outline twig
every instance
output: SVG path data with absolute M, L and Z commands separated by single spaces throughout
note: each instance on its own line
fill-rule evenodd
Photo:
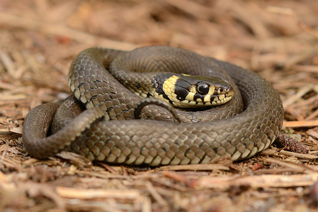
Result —
M 9 142 L 7 141 L 3 141 L 6 143 L 5 150 L 4 150 L 0 160 L 0 165 L 4 164 L 3 163 L 3 161 L 7 152 L 9 146 Z
M 286 108 L 291 105 L 299 99 L 305 94 L 311 90 L 312 90 L 313 86 L 312 84 L 308 84 L 304 86 L 294 95 L 285 100 L 283 103 L 284 108 Z
M 287 156 L 294 156 L 298 158 L 313 160 L 314 159 L 318 159 L 318 156 L 307 154 L 305 154 L 293 152 L 282 150 L 281 149 L 280 154 L 283 154 Z
M 146 183 L 146 187 L 149 192 L 153 197 L 160 205 L 167 206 L 168 204 L 155 189 L 153 185 L 148 181 Z
M 58 194 L 62 197 L 69 198 L 85 199 L 102 198 L 113 198 L 130 199 L 134 199 L 141 194 L 138 190 L 122 190 L 92 189 L 83 189 L 75 188 L 57 187 L 56 190 Z
M 311 127 L 318 126 L 318 120 L 313 120 L 315 121 L 285 121 L 283 122 L 283 126 L 284 128 L 291 127 L 289 128 L 305 127 Z
M 310 65 L 295 65 L 291 67 L 293 69 L 299 71 L 303 71 L 307 72 L 318 73 L 318 66 Z
M 312 120 L 314 118 L 318 115 L 318 109 L 315 111 L 303 120 L 307 121 Z
M 261 188 L 276 187 L 289 187 L 308 186 L 312 185 L 316 181 L 318 180 L 318 173 L 313 173 L 311 174 L 289 175 L 270 175 L 252 176 L 232 177 L 228 176 L 216 177 L 204 177 L 200 178 L 197 184 L 198 188 L 213 188 L 228 189 L 232 186 L 238 186 L 242 185 L 249 186 L 256 188 L 257 187 Z
M 271 7 L 267 7 L 267 11 L 273 13 L 284 15 L 287 15 L 292 16 L 296 19 L 298 26 L 306 32 L 313 35 L 314 36 L 318 38 L 318 31 L 315 30 L 311 28 L 302 22 L 299 17 L 294 10 L 293 10 L 289 8 L 276 7 L 270 6 Z
M 0 17 L 0 24 L 15 27 L 20 27 L 20 28 L 36 30 L 49 34 L 66 36 L 80 42 L 85 43 L 92 45 L 99 45 L 106 46 L 109 48 L 118 48 L 124 50 L 130 50 L 138 46 L 134 44 L 111 40 L 96 36 L 91 35 L 87 33 L 72 29 L 66 26 L 48 23 L 41 21 L 34 20 L 24 17 L 15 16 L 5 12 L 1 10 Z
M 282 160 L 271 158 L 269 158 L 269 157 L 264 160 L 267 162 L 274 163 L 279 165 L 282 166 L 294 169 L 296 172 L 307 173 L 307 174 L 316 173 L 316 171 L 310 168 L 303 165 L 293 163 L 284 161 Z

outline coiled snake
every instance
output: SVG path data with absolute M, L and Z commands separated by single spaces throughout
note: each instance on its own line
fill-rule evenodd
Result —
M 30 111 L 24 123 L 23 134 L 24 147 L 31 156 L 39 158 L 46 158 L 65 148 L 81 154 L 90 159 L 109 163 L 133 165 L 145 165 L 154 166 L 172 164 L 184 164 L 207 163 L 212 162 L 221 156 L 229 155 L 234 161 L 250 157 L 267 148 L 276 138 L 282 126 L 283 116 L 283 110 L 282 103 L 278 94 L 268 82 L 256 74 L 232 64 L 196 54 L 189 51 L 177 48 L 160 46 L 138 48 L 128 52 L 117 50 L 101 48 L 91 48 L 83 51 L 76 57 L 71 66 L 69 74 L 69 85 L 74 95 L 63 101 L 56 103 L 50 103 L 38 106 Z M 185 109 L 176 109 L 178 116 L 182 122 L 175 122 L 174 116 L 165 108 L 155 105 L 149 105 L 143 108 L 141 115 L 142 120 L 129 120 L 134 118 L 134 110 L 142 100 L 141 96 L 160 96 L 168 100 L 175 98 L 186 103 L 188 97 L 195 98 L 201 102 L 206 98 L 183 92 L 179 92 L 172 97 L 164 94 L 157 94 L 164 90 L 161 84 L 148 89 L 138 82 L 146 79 L 154 84 L 154 77 L 170 86 L 178 81 L 180 74 L 187 74 L 220 78 L 233 87 L 234 93 L 231 101 L 219 106 L 201 110 Z M 200 91 L 211 94 L 207 102 L 221 101 L 220 97 L 216 97 L 203 87 Z M 120 83 L 113 75 L 130 76 Z M 150 72 L 151 73 L 131 73 L 127 71 Z M 133 91 L 128 90 L 123 84 L 131 86 Z M 143 89 L 147 94 L 138 91 Z M 138 92 L 140 96 L 134 94 Z M 166 72 L 175 72 L 171 74 Z

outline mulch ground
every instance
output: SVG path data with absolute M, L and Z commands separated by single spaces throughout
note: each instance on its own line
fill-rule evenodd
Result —
M 62 211 L 247 211 L 317 211 L 318 196 L 318 93 L 318 0 L 277 0 L 259 1 L 237 0 L 123 0 L 116 1 L 80 0 L 51 1 L 46 0 L 0 0 L 0 211 Z M 122 166 L 112 166 L 88 161 L 72 153 L 63 152 L 46 160 L 39 160 L 32 158 L 24 151 L 21 136 L 24 118 L 30 109 L 42 103 L 57 101 L 66 97 L 69 93 L 66 79 L 70 63 L 81 50 L 93 46 L 101 46 L 129 50 L 142 45 L 167 45 L 185 48 L 198 53 L 234 63 L 258 73 L 269 81 L 280 94 L 285 110 L 284 131 L 278 142 L 262 153 L 252 158 L 234 163 L 226 157 L 214 164 L 159 167 L 155 169 L 144 169 Z

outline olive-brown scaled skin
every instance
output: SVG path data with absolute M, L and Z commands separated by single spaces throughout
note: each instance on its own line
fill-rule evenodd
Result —
M 31 110 L 25 121 L 23 132 L 23 140 L 25 148 L 31 156 L 39 158 L 46 158 L 69 146 L 71 150 L 85 156 L 89 159 L 118 164 L 159 166 L 157 165 L 208 163 L 222 156 L 229 155 L 234 161 L 250 157 L 267 148 L 275 139 L 281 130 L 283 118 L 283 110 L 282 103 L 278 94 L 268 82 L 256 74 L 232 64 L 196 54 L 182 49 L 160 46 L 138 48 L 130 52 L 100 48 L 91 48 L 83 51 L 75 59 L 71 66 L 69 76 L 69 85 L 75 97 L 71 97 L 61 103 L 44 104 Z M 141 118 L 153 120 L 132 120 L 134 107 L 140 102 L 141 98 L 128 90 L 113 77 L 111 72 L 118 70 L 127 71 L 138 68 L 138 72 L 159 71 L 220 77 L 234 88 L 234 99 L 222 106 L 202 111 L 176 111 L 183 123 L 176 123 L 168 111 L 156 106 L 146 106 Z M 66 114 L 71 110 L 70 121 L 63 121 L 60 114 Z M 56 132 L 46 138 L 47 129 L 51 127 Z M 88 109 L 82 111 L 84 106 Z M 99 120 L 104 117 L 103 121 Z

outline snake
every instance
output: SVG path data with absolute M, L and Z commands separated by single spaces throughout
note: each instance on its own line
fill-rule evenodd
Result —
M 152 166 L 212 163 L 223 157 L 230 157 L 234 161 L 249 158 L 269 147 L 277 137 L 282 127 L 284 112 L 280 96 L 270 83 L 256 73 L 233 64 L 195 53 L 181 48 L 165 46 L 146 46 L 127 51 L 98 47 L 94 47 L 81 51 L 71 64 L 68 76 L 68 84 L 73 94 L 66 99 L 58 102 L 42 104 L 30 110 L 24 122 L 22 137 L 24 147 L 30 156 L 41 159 L 48 158 L 63 150 L 72 151 L 94 161 L 99 161 L 111 164 L 120 164 L 136 166 Z M 140 119 L 135 118 L 137 112 Z

